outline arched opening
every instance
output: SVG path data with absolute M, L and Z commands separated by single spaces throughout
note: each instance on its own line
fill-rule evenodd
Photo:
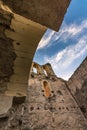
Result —
M 44 73 L 46 76 L 55 75 L 55 74 L 52 68 L 50 63 L 48 63 L 42 66 L 43 68 Z
M 43 67 L 44 73 L 47 77 L 50 73 L 50 71 L 48 67 L 48 66 L 44 65 Z
M 32 71 L 33 73 L 38 74 L 38 64 L 34 63 L 33 62 Z
M 48 76 L 48 75 L 45 69 L 43 70 L 45 75 Z
M 43 70 L 40 65 L 34 62 L 32 63 L 31 72 L 32 72 L 36 74 L 42 74 L 43 72 Z
M 37 75 L 37 70 L 34 66 L 33 68 L 33 73 L 36 73 Z
M 51 96 L 51 90 L 49 85 L 47 81 L 43 81 L 43 86 L 44 94 L 47 98 Z

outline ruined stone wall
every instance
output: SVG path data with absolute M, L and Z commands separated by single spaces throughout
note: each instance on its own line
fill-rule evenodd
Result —
M 15 95 L 18 101 L 19 97 L 21 98 L 26 96 L 26 92 L 28 84 L 29 72 L 29 71 L 32 61 L 36 48 L 39 42 L 47 28 L 41 25 L 23 17 L 13 13 L 6 5 L 5 7 L 1 1 L 0 2 L 0 117 L 1 119 L 6 118 L 10 118 L 11 115 L 8 114 L 9 109 L 12 107 L 12 102 Z M 1 130 L 1 127 L 0 129 Z
M 81 111 L 78 105 L 67 87 L 67 85 L 65 81 L 56 77 L 56 76 L 52 74 L 54 73 L 50 64 L 47 64 L 42 66 L 36 63 L 33 63 L 32 66 L 30 75 L 29 80 L 29 85 L 28 87 L 26 100 L 25 101 L 25 97 L 13 97 L 12 106 L 13 107 L 10 107 L 8 112 L 5 115 L 5 116 L 0 117 L 0 130 L 45 130 L 87 130 L 87 121 Z M 48 72 L 50 72 L 50 75 L 46 75 L 43 68 L 48 67 Z M 38 68 L 37 72 L 35 72 L 33 71 L 33 67 L 36 67 L 37 70 Z
M 10 26 L 11 22 L 12 17 L 13 18 L 12 14 L 5 11 L 0 8 L 0 92 L 3 93 L 6 91 L 6 82 L 9 81 L 9 77 L 13 74 L 13 71 L 14 61 L 16 57 L 16 53 L 15 55 L 13 44 L 12 45 L 13 40 L 7 37 L 5 33 L 6 29 L 7 29 L 11 30 Z
M 82 112 L 86 118 L 87 120 L 87 56 L 84 61 L 82 63 L 74 73 L 68 82 L 68 86 L 75 99 L 79 106 Z
M 81 130 L 86 130 L 87 128 L 87 123 L 80 109 L 69 91 L 66 86 L 66 84 L 63 80 L 56 77 L 57 76 L 49 75 L 50 76 L 45 75 L 45 72 L 43 75 L 36 73 L 32 72 L 30 76 L 29 83 L 28 92 L 28 96 L 26 101 L 27 107 L 29 109 L 25 110 L 23 128 L 31 130 Z M 51 69 L 50 72 L 52 71 Z M 48 66 L 49 68 L 49 65 Z M 42 68 L 43 70 L 43 67 Z M 27 119 L 29 120 L 26 120 Z
M 37 70 L 37 74 L 31 73 L 29 81 L 29 86 L 28 88 L 26 101 L 25 102 L 27 83 L 28 77 L 31 64 L 34 53 L 39 42 L 44 33 L 47 28 L 43 26 L 21 16 L 13 13 L 9 8 L 3 5 L 0 0 L 0 130 L 56 130 L 60 129 L 65 130 L 87 130 L 87 122 L 82 114 L 84 114 L 87 119 L 87 98 L 86 94 L 87 78 L 87 57 L 82 64 L 71 78 L 67 84 L 64 81 L 56 77 L 50 65 L 49 64 L 41 66 L 34 64 L 34 66 Z M 2 0 L 6 3 L 16 12 L 28 18 L 30 18 L 40 23 L 50 27 L 57 30 L 57 22 L 59 28 L 66 10 L 70 1 L 66 0 L 64 4 L 63 0 L 59 1 L 58 0 L 52 1 L 45 1 L 48 2 L 43 4 L 41 0 L 37 2 L 33 0 L 32 3 L 26 4 L 29 3 L 22 0 L 14 2 L 11 0 Z M 38 4 L 40 4 L 40 8 L 36 8 Z M 68 91 L 67 85 L 68 85 L 69 89 Z M 80 108 L 83 113 L 81 113 Z M 22 4 L 21 6 L 21 2 L 23 2 Z M 55 15 L 55 20 L 54 18 Z M 54 6 L 53 5 L 54 2 Z M 33 6 L 33 10 L 32 9 Z M 32 14 L 33 11 L 33 15 Z

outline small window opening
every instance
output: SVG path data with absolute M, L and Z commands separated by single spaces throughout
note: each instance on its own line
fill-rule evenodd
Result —
M 43 66 L 43 70 L 45 75 L 48 76 L 50 74 L 50 70 L 48 66 Z
M 33 72 L 36 74 L 37 74 L 37 70 L 34 66 L 33 68 Z
M 44 73 L 47 77 L 48 75 L 45 69 L 44 68 Z

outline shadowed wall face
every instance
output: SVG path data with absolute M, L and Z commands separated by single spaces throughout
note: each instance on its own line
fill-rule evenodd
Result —
M 63 18 L 66 12 L 71 0 L 13 0 L 15 1 L 11 0 L 3 0 L 4 3 L 10 7 L 13 11 L 14 12 L 23 16 L 34 21 L 46 26 L 53 29 L 54 30 L 58 31 L 63 20 Z
M 0 3 L 0 98 L 4 101 L 0 100 L 0 106 L 2 106 L 0 110 L 0 115 L 6 116 L 7 111 L 11 108 L 12 104 L 13 96 L 20 97 L 26 96 L 26 92 L 28 84 L 29 72 L 29 70 L 31 66 L 33 57 L 38 44 L 40 40 L 45 32 L 47 28 L 30 20 L 16 14 L 11 13 L 7 7 L 3 6 L 1 2 Z
M 84 61 L 82 63 L 77 69 L 68 82 L 69 83 L 67 83 L 70 90 L 77 102 L 82 112 L 86 118 L 87 120 L 87 56 Z
M 6 10 L 6 9 L 7 8 L 2 5 L 5 9 L 4 11 L 1 7 L 0 18 L 0 27 L 1 25 L 0 31 L 1 29 L 0 38 L 0 44 L 2 44 L 0 47 L 0 52 L 1 56 L 0 61 L 0 77 L 5 78 L 5 79 L 8 78 L 7 83 L 7 88 L 5 92 L 6 95 L 11 96 L 25 96 L 26 94 L 27 85 L 29 76 L 29 69 L 31 65 L 34 54 L 35 51 L 39 42 L 43 35 L 46 30 L 46 27 L 43 26 L 16 14 L 11 13 Z

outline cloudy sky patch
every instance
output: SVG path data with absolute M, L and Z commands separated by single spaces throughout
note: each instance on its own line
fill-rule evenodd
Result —
M 66 15 L 65 16 L 64 20 L 61 26 L 59 31 L 57 32 L 54 31 L 50 29 L 49 28 L 41 40 L 38 47 L 36 52 L 35 54 L 34 61 L 38 62 L 40 64 L 44 64 L 48 62 L 51 63 L 52 66 L 57 76 L 62 78 L 66 80 L 68 80 L 70 77 L 81 63 L 87 55 L 87 12 L 86 14 L 87 10 L 86 4 L 87 6 L 87 0 L 80 1 L 78 0 L 73 0 L 71 3 Z
M 87 54 L 87 37 L 83 37 L 74 45 L 70 45 L 63 50 L 60 50 L 62 51 L 55 53 L 57 54 L 51 57 L 50 57 L 45 56 L 44 58 L 46 63 L 47 62 L 51 63 L 51 64 L 57 76 L 62 78 L 68 80 L 68 79 L 72 74 L 75 69 L 76 66 L 74 65 L 73 69 L 73 72 L 72 69 L 70 71 L 70 67 L 71 69 L 73 64 L 75 64 L 75 61 L 76 63 L 78 58 L 79 60 L 79 62 L 80 64 L 82 60 L 80 60 L 81 57 L 84 57 L 84 59 Z M 67 74 L 65 73 L 67 70 Z

